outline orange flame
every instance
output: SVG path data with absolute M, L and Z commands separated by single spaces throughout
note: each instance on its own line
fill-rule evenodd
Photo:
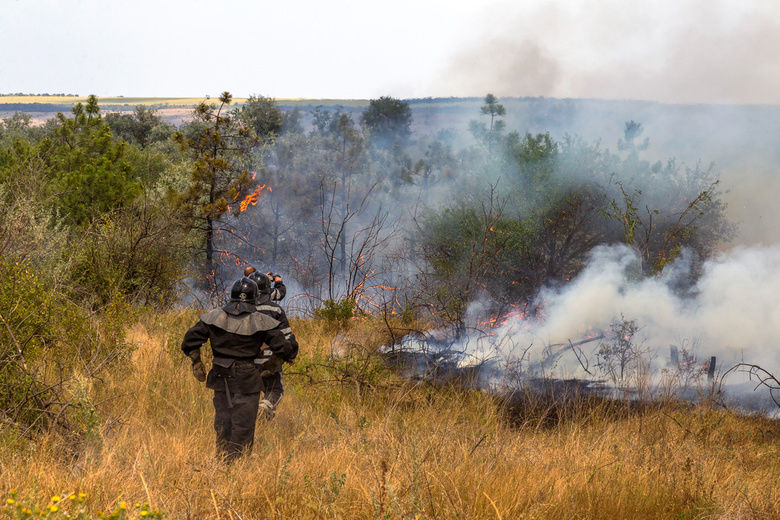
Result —
M 250 205 L 254 206 L 258 203 L 261 191 L 267 188 L 269 192 L 273 190 L 265 184 L 261 185 L 263 186 L 258 185 L 254 191 L 246 196 L 240 203 L 239 208 L 241 212 L 245 211 Z

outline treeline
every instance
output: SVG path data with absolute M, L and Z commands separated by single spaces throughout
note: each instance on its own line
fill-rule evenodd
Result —
M 97 308 L 117 297 L 143 305 L 168 306 L 180 300 L 184 281 L 197 298 L 218 299 L 226 283 L 249 262 L 281 273 L 297 287 L 297 309 L 308 312 L 345 302 L 357 312 L 422 312 L 461 324 L 466 306 L 479 297 L 495 308 L 531 301 L 541 285 L 565 282 L 578 274 L 593 246 L 621 241 L 637 248 L 639 277 L 657 273 L 686 250 L 693 259 L 690 276 L 730 233 L 713 168 L 643 160 L 642 153 L 649 145 L 640 123 L 628 121 L 614 151 L 571 135 L 555 141 L 548 133 L 531 134 L 505 128 L 505 107 L 490 94 L 466 129 L 443 129 L 434 135 L 413 135 L 411 104 L 388 97 L 373 100 L 361 111 L 319 106 L 305 114 L 298 109 L 282 111 L 272 99 L 255 95 L 238 108 L 226 92 L 219 100 L 194 107 L 192 119 L 177 127 L 163 121 L 154 108 L 138 106 L 132 114 L 109 113 L 102 117 L 97 97 L 36 127 L 24 112 L 5 119 L 0 129 L 0 179 L 4 192 L 3 259 L 23 259 L 37 272 L 62 269 L 70 291 L 78 301 Z M 31 223 L 22 220 L 20 206 L 30 213 L 53 252 L 45 257 L 15 249 L 36 248 L 26 237 Z M 468 131 L 469 143 L 455 137 L 458 130 Z

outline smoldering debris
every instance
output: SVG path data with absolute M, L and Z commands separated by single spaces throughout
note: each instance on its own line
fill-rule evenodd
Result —
M 686 270 L 673 265 L 656 277 L 637 277 L 633 268 L 638 260 L 636 252 L 626 246 L 611 246 L 594 249 L 588 264 L 579 277 L 565 286 L 543 289 L 534 303 L 545 311 L 533 317 L 521 312 L 510 313 L 503 319 L 479 320 L 478 312 L 469 314 L 474 323 L 459 330 L 452 328 L 408 335 L 398 344 L 384 349 L 389 362 L 401 368 L 406 377 L 439 381 L 462 381 L 470 387 L 507 393 L 521 388 L 560 392 L 576 389 L 579 393 L 609 396 L 670 396 L 688 401 L 710 400 L 751 411 L 773 412 L 779 407 L 772 397 L 776 390 L 757 382 L 757 371 L 733 370 L 734 366 L 758 366 L 768 375 L 780 373 L 780 354 L 774 346 L 780 333 L 776 295 L 780 293 L 780 248 L 746 248 L 729 251 L 705 263 L 702 278 L 682 292 L 675 278 Z M 621 338 L 631 324 L 632 337 Z

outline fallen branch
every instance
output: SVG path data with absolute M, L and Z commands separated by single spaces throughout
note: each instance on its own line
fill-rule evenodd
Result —
M 725 380 L 725 376 L 732 371 L 740 371 L 747 372 L 751 381 L 755 378 L 757 381 L 754 391 L 760 387 L 763 386 L 769 389 L 769 393 L 771 398 L 776 405 L 780 408 L 780 403 L 774 392 L 780 392 L 780 381 L 770 372 L 758 365 L 742 363 L 739 363 L 724 373 L 721 379 L 721 384 Z

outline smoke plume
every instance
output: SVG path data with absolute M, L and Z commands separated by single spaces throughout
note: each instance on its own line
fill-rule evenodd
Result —
M 541 290 L 538 301 L 542 317 L 530 318 L 523 314 L 515 315 L 488 335 L 471 335 L 451 346 L 452 350 L 465 353 L 461 361 L 465 365 L 491 361 L 501 367 L 523 365 L 523 372 L 560 378 L 597 379 L 599 375 L 595 363 L 601 338 L 620 317 L 635 323 L 639 330 L 632 340 L 650 366 L 649 375 L 656 381 L 664 370 L 677 369 L 670 360 L 670 346 L 674 345 L 696 357 L 699 367 L 715 355 L 717 361 L 716 372 L 723 373 L 739 363 L 755 364 L 774 374 L 780 373 L 780 352 L 776 347 L 780 334 L 780 308 L 777 304 L 777 296 L 780 292 L 780 247 L 740 247 L 724 253 L 706 263 L 703 275 L 693 287 L 681 288 L 689 270 L 684 257 L 671 265 L 659 277 L 643 278 L 635 275 L 639 261 L 637 254 L 629 246 L 600 246 L 593 250 L 587 267 L 576 280 L 561 288 Z
M 685 2 L 643 0 L 629 3 L 612 0 L 581 2 L 559 0 L 539 6 L 526 3 L 492 4 L 483 19 L 472 22 L 481 28 L 481 37 L 465 42 L 432 83 L 431 90 L 442 95 L 483 95 L 488 91 L 500 96 L 541 96 L 567 98 L 636 99 L 672 103 L 780 103 L 780 72 L 776 66 L 775 50 L 780 44 L 780 5 L 755 0 L 742 2 L 697 0 Z

